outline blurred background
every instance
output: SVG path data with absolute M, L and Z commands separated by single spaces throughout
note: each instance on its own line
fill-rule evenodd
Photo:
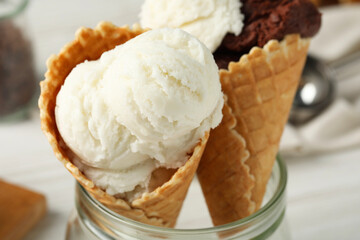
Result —
M 311 59 L 307 67 L 309 72 L 304 76 L 297 99 L 291 122 L 286 127 L 280 148 L 280 152 L 287 164 L 289 173 L 287 216 L 293 239 L 360 239 L 360 53 L 360 3 L 345 4 L 338 1 L 313 1 L 320 6 L 323 17 L 323 25 L 318 35 L 313 39 L 310 51 Z M 44 218 L 26 235 L 25 239 L 64 239 L 67 219 L 73 207 L 74 189 L 74 179 L 55 157 L 40 128 L 39 112 L 36 106 L 39 93 L 39 84 L 46 70 L 46 60 L 51 54 L 55 54 L 68 42 L 74 39 L 75 32 L 81 26 L 94 28 L 101 20 L 110 21 L 116 25 L 132 24 L 137 22 L 142 0 L 112 0 L 102 1 L 96 0 L 56 1 L 34 0 L 29 1 L 17 0 L 0 0 L 0 179 L 15 184 L 20 185 L 45 195 L 47 202 L 47 212 Z M 18 13 L 9 15 L 15 9 L 5 3 L 12 2 Z M 19 57 L 19 61 L 9 61 Z

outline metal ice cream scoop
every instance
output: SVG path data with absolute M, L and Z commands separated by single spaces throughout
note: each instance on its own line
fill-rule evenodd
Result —
M 293 104 L 290 114 L 289 118 L 289 122 L 294 125 L 301 125 L 305 123 L 313 118 L 319 114 L 332 102 L 335 97 L 335 84 L 333 78 L 334 75 L 332 69 L 324 63 L 314 57 L 308 56 L 297 92 L 296 93 Z

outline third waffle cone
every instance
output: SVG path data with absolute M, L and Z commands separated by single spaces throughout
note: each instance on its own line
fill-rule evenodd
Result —
M 154 171 L 150 183 L 151 191 L 142 195 L 141 197 L 131 202 L 109 195 L 97 186 L 83 174 L 73 162 L 73 154 L 63 141 L 56 126 L 55 115 L 56 97 L 67 76 L 76 65 L 87 60 L 95 60 L 99 58 L 103 52 L 107 51 L 131 39 L 144 32 L 140 27 L 136 25 L 131 29 L 128 27 L 117 27 L 107 22 L 102 22 L 95 29 L 81 28 L 76 34 L 76 39 L 64 47 L 58 55 L 50 57 L 47 63 L 48 70 L 45 76 L 45 80 L 41 82 L 41 94 L 39 100 L 40 116 L 42 129 L 51 145 L 56 156 L 84 188 L 97 200 L 112 210 L 126 217 L 148 224 L 166 227 L 174 227 L 189 186 L 195 173 L 210 133 L 206 133 L 194 149 L 184 166 L 177 169 L 168 169 L 160 168 Z
M 223 91 L 227 97 L 227 101 L 223 110 L 223 121 L 217 128 L 211 131 L 211 135 L 198 169 L 198 176 L 214 225 L 222 225 L 249 216 L 260 208 L 276 156 L 283 130 L 288 118 L 290 109 L 295 95 L 307 54 L 310 39 L 303 39 L 296 33 L 285 37 L 283 41 L 270 40 L 263 48 L 255 47 L 247 54 L 242 56 L 238 62 L 231 62 L 228 70 L 220 70 L 220 78 Z

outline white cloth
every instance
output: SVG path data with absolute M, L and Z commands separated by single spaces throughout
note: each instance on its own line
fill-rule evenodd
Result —
M 321 8 L 320 11 L 322 14 L 322 24 L 319 32 L 312 40 L 310 50 L 311 54 L 326 61 L 332 61 L 340 58 L 355 50 L 360 50 L 360 27 L 359 23 L 360 19 L 360 4 L 352 4 L 350 5 L 337 5 L 329 7 Z
M 280 143 L 280 153 L 285 156 L 312 154 L 339 150 L 360 145 L 360 69 L 360 61 L 350 63 L 357 66 L 351 76 L 347 77 L 343 76 L 337 79 L 337 97 L 333 103 L 323 112 L 317 117 L 304 125 L 299 127 L 295 127 L 289 124 L 285 126 L 285 130 Z M 329 63 L 341 58 L 355 51 L 360 51 L 360 3 L 355 5 L 328 7 L 320 10 L 323 14 L 321 31 L 312 41 L 309 53 Z

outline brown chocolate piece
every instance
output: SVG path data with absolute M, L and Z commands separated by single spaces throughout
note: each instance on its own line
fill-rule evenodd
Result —
M 360 0 L 310 0 L 317 6 L 325 6 L 339 4 L 347 4 L 356 3 L 360 3 Z
M 5 240 L 13 240 L 22 239 L 29 230 L 45 215 L 46 211 L 46 201 L 44 196 L 42 195 L 17 186 L 4 182 L 0 180 L 0 239 Z
M 263 47 L 269 40 L 274 39 L 281 41 L 287 34 L 298 33 L 304 38 L 314 36 L 319 30 L 321 23 L 321 15 L 313 3 L 308 0 L 242 0 L 241 12 L 245 15 L 244 26 L 240 35 L 236 36 L 230 33 L 225 36 L 220 46 L 214 54 L 215 59 L 219 67 L 226 69 L 230 61 L 238 61 L 241 56 L 249 51 L 253 46 Z

